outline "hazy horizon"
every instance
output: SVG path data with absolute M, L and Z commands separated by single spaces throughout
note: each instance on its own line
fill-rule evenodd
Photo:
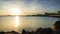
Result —
M 60 0 L 0 0 L 0 15 L 25 15 L 38 14 L 42 14 L 46 12 L 50 12 L 55 13 L 58 11 L 60 11 Z

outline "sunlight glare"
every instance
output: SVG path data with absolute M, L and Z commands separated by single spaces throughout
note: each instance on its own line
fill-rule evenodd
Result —
M 11 8 L 11 12 L 15 15 L 19 15 L 21 12 L 21 10 L 19 8 L 15 7 L 13 8 Z
M 15 26 L 18 27 L 19 25 L 19 16 L 16 16 L 15 19 Z

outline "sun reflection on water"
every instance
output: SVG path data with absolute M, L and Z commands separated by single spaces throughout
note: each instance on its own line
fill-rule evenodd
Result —
M 18 27 L 19 25 L 19 16 L 16 16 L 15 19 L 15 27 Z

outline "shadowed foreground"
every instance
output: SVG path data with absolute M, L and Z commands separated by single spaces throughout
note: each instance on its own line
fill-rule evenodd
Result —
M 31 31 L 32 32 L 27 31 L 24 29 L 23 28 L 22 33 L 20 33 L 13 31 L 9 32 L 5 32 L 1 31 L 0 34 L 52 34 L 53 32 L 51 28 L 38 28 L 35 32 Z

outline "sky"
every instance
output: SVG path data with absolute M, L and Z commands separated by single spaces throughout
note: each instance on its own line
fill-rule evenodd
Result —
M 46 12 L 51 12 L 56 13 L 54 12 L 60 11 L 60 0 L 0 0 L 0 15 L 25 15 L 38 14 L 42 14 Z

